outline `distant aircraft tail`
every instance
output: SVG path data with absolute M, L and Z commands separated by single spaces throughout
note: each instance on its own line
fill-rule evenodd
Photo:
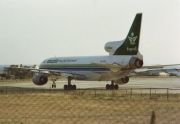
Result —
M 139 43 L 140 35 L 141 23 L 142 13 L 138 13 L 138 15 L 137 13 L 130 29 L 128 34 L 125 40 L 124 39 L 124 43 L 118 48 L 117 49 L 114 53 L 114 55 L 137 55 L 138 51 Z

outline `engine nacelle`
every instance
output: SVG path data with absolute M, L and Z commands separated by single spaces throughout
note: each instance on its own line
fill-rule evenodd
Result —
M 129 66 L 132 68 L 141 68 L 143 65 L 143 61 L 135 57 L 132 57 L 129 62 Z
M 114 81 L 115 84 L 125 84 L 129 82 L 129 77 L 124 77 L 126 78 L 122 78 Z
M 40 74 L 35 74 L 32 79 L 33 83 L 37 85 L 43 85 L 47 83 L 48 79 L 48 78 Z

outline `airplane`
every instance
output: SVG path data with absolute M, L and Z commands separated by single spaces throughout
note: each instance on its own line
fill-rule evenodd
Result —
M 107 84 L 106 87 L 107 90 L 111 89 L 111 90 L 115 89 L 116 91 L 119 87 L 118 84 L 124 84 L 128 83 L 129 79 L 128 75 L 136 69 L 141 68 L 143 65 L 143 56 L 139 51 L 140 32 L 141 26 L 142 13 L 137 13 L 132 24 L 128 33 L 125 39 L 120 41 L 115 41 L 107 42 L 105 45 L 105 49 L 109 54 L 110 55 L 98 56 L 93 56 L 71 57 L 54 57 L 46 59 L 39 65 L 39 69 L 31 70 L 32 72 L 36 72 L 32 79 L 33 83 L 37 85 L 43 85 L 47 83 L 50 78 L 53 82 L 52 87 L 55 86 L 55 81 L 58 79 L 62 78 L 66 78 L 68 83 L 64 85 L 64 90 L 76 90 L 76 85 L 72 85 L 71 82 L 72 80 L 89 81 L 111 81 L 111 84 Z

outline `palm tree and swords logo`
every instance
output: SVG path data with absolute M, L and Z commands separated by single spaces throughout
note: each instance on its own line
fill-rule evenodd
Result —
M 135 45 L 137 43 L 135 42 L 138 36 L 134 36 L 134 31 L 133 33 L 132 31 L 131 36 L 128 36 L 129 42 L 130 40 L 130 45 Z M 127 46 L 127 51 L 137 51 L 137 47 L 133 48 L 128 48 Z
M 129 39 L 131 45 L 135 45 L 136 43 L 135 42 L 138 36 L 135 36 L 134 38 L 134 33 L 132 31 L 131 36 L 132 37 L 128 36 L 128 40 Z

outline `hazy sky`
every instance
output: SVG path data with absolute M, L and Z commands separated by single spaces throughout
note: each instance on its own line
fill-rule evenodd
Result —
M 144 61 L 145 65 L 164 64 L 173 64 L 180 63 L 180 0 L 0 0 L 0 64 L 38 64 L 46 58 L 57 56 L 57 57 L 66 56 L 80 56 L 109 55 L 104 49 L 105 42 L 123 40 L 126 36 L 128 32 L 136 13 L 142 12 L 143 14 L 140 42 L 140 46 L 139 48 L 144 57 Z

